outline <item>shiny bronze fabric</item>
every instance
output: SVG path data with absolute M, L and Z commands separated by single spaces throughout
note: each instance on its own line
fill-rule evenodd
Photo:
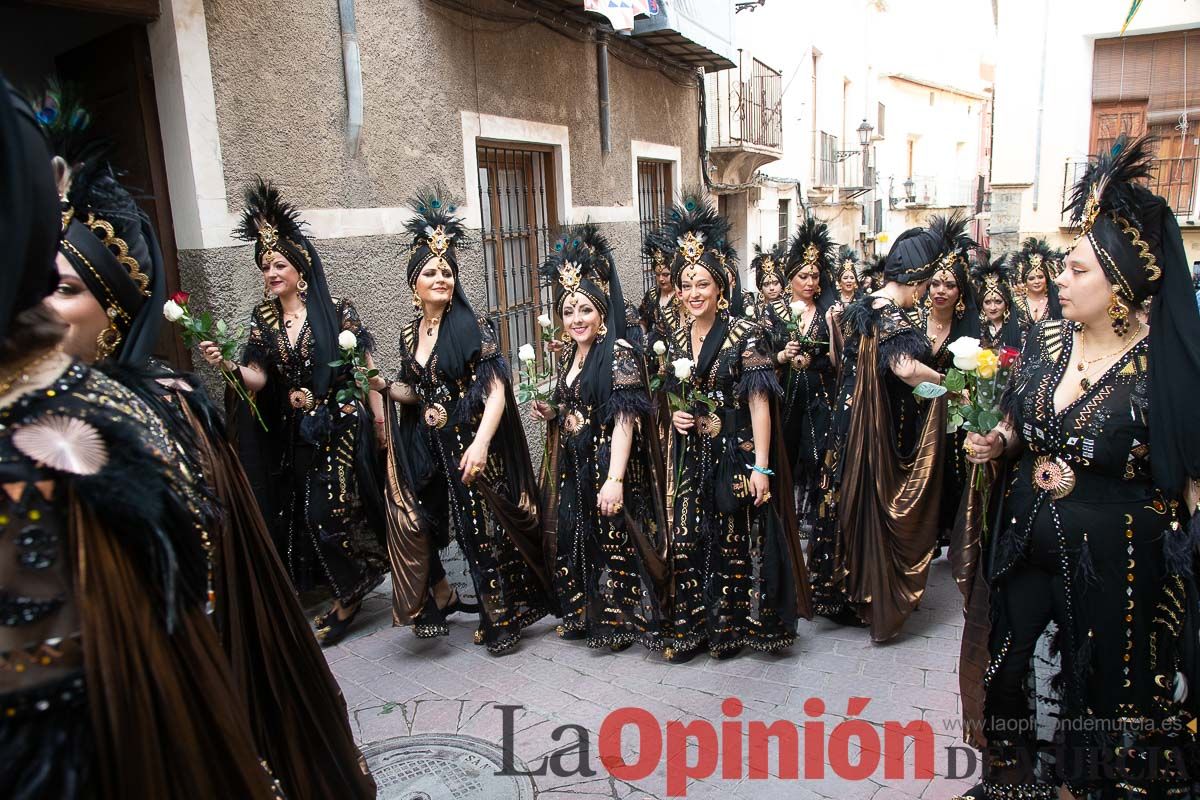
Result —
M 858 363 L 860 369 L 852 400 L 839 514 L 840 571 L 850 600 L 870 627 L 873 641 L 882 642 L 895 636 L 921 600 L 926 584 L 932 552 L 936 542 L 941 492 L 941 463 L 945 447 L 945 400 L 931 401 L 920 427 L 917 442 L 911 455 L 899 454 L 893 442 L 891 414 L 879 360 L 876 336 L 863 336 Z
M 221 528 L 216 534 L 219 555 L 213 577 L 215 598 L 213 618 L 230 661 L 233 683 L 244 699 L 258 751 L 266 760 L 290 800 L 323 800 L 330 797 L 365 800 L 376 796 L 376 787 L 353 740 L 343 696 L 315 639 L 272 542 L 245 475 L 230 444 L 208 435 L 185 402 L 179 404 L 194 430 L 205 478 L 222 505 Z
M 96 754 L 94 796 L 108 800 L 148 798 L 271 800 L 277 796 L 258 757 L 247 714 L 233 682 L 214 629 L 199 606 L 180 609 L 175 631 L 169 634 L 157 612 L 161 600 L 147 594 L 147 586 L 123 550 L 119 535 L 101 524 L 93 511 L 70 499 L 70 536 L 75 558 L 77 594 Z
M 956 583 L 963 596 L 965 623 L 960 645 L 959 679 L 964 741 L 980 750 L 987 746 L 983 730 L 985 689 L 984 678 L 990 659 L 988 647 L 990 634 L 990 586 L 987 579 L 986 556 L 982 524 L 984 515 L 983 494 L 975 489 L 977 470 L 987 469 L 987 484 L 992 486 L 990 500 L 999 497 L 1002 488 L 996 479 L 1001 469 L 993 462 L 985 466 L 975 466 L 971 473 L 961 501 L 948 555 Z M 992 533 L 996 525 L 993 521 Z
M 387 548 L 392 570 L 392 625 L 399 626 L 414 625 L 423 608 L 429 593 L 429 577 L 433 547 L 431 535 L 417 509 L 417 501 L 410 484 L 400 473 L 394 451 L 398 444 L 393 434 L 403 415 L 416 415 L 416 406 L 399 405 L 385 400 L 385 450 L 387 454 L 384 485 L 386 500 Z

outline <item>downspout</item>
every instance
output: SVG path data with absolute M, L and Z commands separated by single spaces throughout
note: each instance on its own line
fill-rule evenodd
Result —
M 361 64 L 355 18 L 355 0 L 338 0 L 347 105 L 347 123 L 346 136 L 350 149 L 351 155 L 358 156 L 363 122 L 363 93 Z
M 1042 141 L 1046 76 L 1046 68 L 1048 40 L 1049 0 L 1043 0 L 1043 36 L 1041 56 L 1041 66 L 1036 128 L 1034 173 L 1032 191 L 1032 209 L 1037 212 L 1039 204 Z
M 597 47 L 597 68 L 600 142 L 602 155 L 608 155 L 611 151 L 608 52 L 608 34 L 599 31 L 596 35 Z

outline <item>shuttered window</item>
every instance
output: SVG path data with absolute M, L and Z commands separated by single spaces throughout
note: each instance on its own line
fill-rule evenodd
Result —
M 1200 113 L 1200 27 L 1186 31 L 1118 39 L 1099 40 L 1095 43 L 1092 88 L 1093 104 L 1143 102 L 1151 125 L 1177 119 L 1186 108 L 1191 116 Z

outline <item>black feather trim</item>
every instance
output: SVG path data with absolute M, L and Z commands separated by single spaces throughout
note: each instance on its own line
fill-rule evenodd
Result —
M 721 215 L 707 198 L 704 191 L 697 187 L 688 187 L 684 191 L 680 202 L 672 206 L 664 234 L 671 242 L 676 243 L 688 232 L 692 232 L 703 237 L 706 249 L 714 249 L 723 254 L 728 261 L 732 247 L 731 232 L 731 223 Z M 736 250 L 732 256 L 736 261 Z
M 1200 541 L 1200 512 L 1194 515 L 1183 530 L 1172 531 L 1168 530 L 1164 535 L 1163 547 L 1165 563 L 1168 571 L 1173 574 L 1186 578 L 1193 576 L 1197 541 Z
M 890 365 L 901 359 L 907 357 L 918 361 L 927 356 L 930 347 L 928 337 L 922 332 L 914 328 L 910 328 L 896 332 L 878 344 L 879 364 L 884 365 Z
M 783 397 L 783 390 L 773 368 L 744 370 L 738 384 L 737 391 L 740 398 L 748 400 L 755 397 Z
M 355 335 L 357 340 L 359 351 L 363 353 L 374 353 L 377 342 L 375 336 L 365 325 L 361 325 Z
M 632 422 L 645 417 L 647 418 L 653 413 L 653 406 L 646 391 L 641 388 L 628 388 L 626 389 L 616 389 L 610 394 L 605 419 L 605 424 L 627 420 Z
M 1099 577 L 1094 562 L 1088 540 L 1085 534 L 1077 560 L 1075 575 L 1076 581 L 1081 584 L 1081 589 L 1085 590 L 1089 587 L 1099 583 Z
M 865 297 L 854 301 L 847 305 L 843 312 L 842 321 L 846 329 L 857 333 L 861 336 L 869 335 L 880 315 L 880 310 L 872 307 L 872 302 Z
M 795 233 L 789 241 L 787 257 L 787 270 L 790 275 L 792 270 L 804 261 L 807 248 L 811 245 L 816 248 L 823 282 L 829 284 L 832 280 L 831 269 L 836 253 L 836 246 L 830 235 L 828 225 L 812 216 L 807 216 L 799 224 Z
M 483 411 L 493 384 L 497 382 L 507 387 L 512 379 L 507 360 L 501 356 L 490 358 L 481 360 L 476 367 L 475 374 L 470 386 L 460 401 L 456 413 L 456 421 L 462 423 Z

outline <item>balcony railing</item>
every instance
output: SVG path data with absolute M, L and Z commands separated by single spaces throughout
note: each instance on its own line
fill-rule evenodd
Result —
M 975 211 L 979 183 L 976 177 L 963 179 L 924 175 L 914 175 L 907 179 L 897 177 L 892 179 L 891 192 L 891 203 L 893 207 L 904 205 L 912 207 L 931 207 L 936 208 L 965 207 Z M 906 196 L 907 188 L 904 184 L 908 180 L 912 181 L 911 193 Z
M 1197 175 L 1200 164 L 1199 156 L 1162 158 L 1154 159 L 1151 175 L 1146 184 L 1151 191 L 1163 197 L 1177 216 L 1186 217 L 1193 215 L 1197 193 Z M 1064 170 L 1063 199 L 1069 197 L 1072 187 L 1083 174 L 1090 161 L 1067 161 Z
M 749 145 L 779 149 L 782 142 L 782 74 L 753 58 L 751 68 L 747 71 L 741 67 L 715 73 L 709 78 L 710 100 L 715 97 L 717 107 L 715 116 L 710 116 L 710 147 Z

